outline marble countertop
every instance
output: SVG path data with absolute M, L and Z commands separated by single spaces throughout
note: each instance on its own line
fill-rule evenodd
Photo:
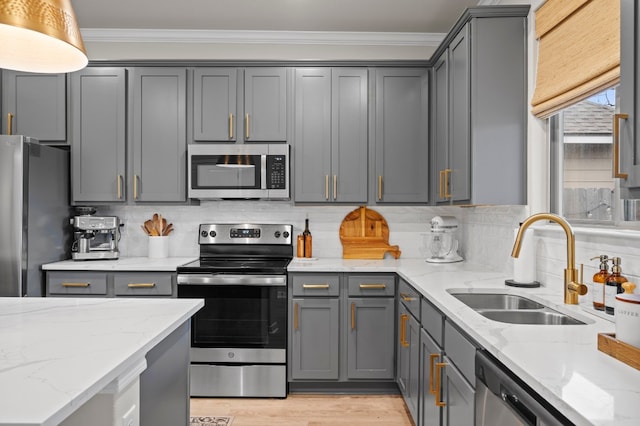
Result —
M 196 257 L 175 257 L 159 258 L 137 257 L 124 257 L 113 260 L 84 260 L 80 261 L 70 260 L 59 261 L 42 265 L 42 269 L 52 271 L 170 271 L 174 272 L 178 266 L 188 263 L 197 259 Z
M 96 394 L 123 375 L 144 363 L 146 353 L 187 320 L 204 305 L 202 299 L 57 298 L 0 298 L 0 425 L 57 425 Z
M 566 416 L 577 425 L 637 425 L 640 420 L 640 372 L 597 349 L 597 335 L 602 332 L 615 333 L 615 323 L 598 315 L 587 303 L 579 305 L 567 305 L 563 303 L 562 282 L 534 289 L 517 289 L 505 286 L 504 281 L 509 278 L 498 272 L 487 270 L 480 265 L 472 265 L 465 262 L 450 264 L 431 264 L 419 259 L 350 260 L 338 259 L 321 259 L 305 260 L 295 258 L 288 267 L 289 272 L 395 272 L 415 287 L 444 314 Z M 495 289 L 516 294 L 521 294 L 586 322 L 586 325 L 566 325 L 562 326 L 509 324 L 489 320 L 468 307 L 448 293 L 447 289 L 462 289 L 466 291 L 479 292 Z

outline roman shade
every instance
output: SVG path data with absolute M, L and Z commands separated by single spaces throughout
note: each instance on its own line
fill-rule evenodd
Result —
M 539 41 L 536 87 L 532 101 L 532 113 L 539 118 L 546 118 L 558 111 L 618 83 L 620 74 L 620 0 L 547 0 L 536 12 L 536 37 Z

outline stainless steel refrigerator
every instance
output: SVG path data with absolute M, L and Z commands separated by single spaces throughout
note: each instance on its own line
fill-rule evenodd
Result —
M 69 222 L 69 152 L 61 148 L 40 145 L 36 140 L 22 136 L 9 136 L 1 135 L 0 140 L 0 296 L 44 296 L 44 282 L 41 264 L 68 258 L 71 233 Z

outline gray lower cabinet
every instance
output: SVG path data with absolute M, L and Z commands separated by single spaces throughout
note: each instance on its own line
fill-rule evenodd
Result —
M 230 68 L 222 67 L 196 67 L 193 72 L 194 79 L 193 92 L 193 141 L 201 142 L 270 142 L 287 140 L 287 69 L 283 67 Z
M 527 82 L 526 75 L 527 53 L 526 46 L 528 5 L 523 7 L 470 9 L 459 20 L 434 55 L 433 79 L 432 138 L 434 146 L 433 189 L 436 203 L 479 204 L 526 204 L 526 166 Z
M 396 376 L 398 386 L 414 422 L 417 422 L 419 417 L 420 373 L 420 324 L 421 312 L 420 308 L 421 300 L 419 293 L 404 280 L 399 278 L 398 293 L 398 332 Z
M 440 426 L 442 416 L 440 387 L 436 381 L 436 363 L 442 362 L 442 357 L 443 353 L 442 349 L 423 328 L 420 335 L 420 390 L 419 415 L 418 425 L 423 426 Z
M 428 91 L 428 68 L 377 68 L 375 72 L 374 135 L 374 164 L 370 199 L 377 203 L 427 203 L 429 199 L 429 178 Z
M 327 68 L 295 68 L 294 84 L 295 92 L 295 117 L 293 145 L 295 149 L 295 202 L 348 202 L 367 203 L 368 161 L 368 72 L 366 68 Z
M 82 271 L 46 271 L 45 283 L 46 287 L 46 296 L 61 296 L 78 297 L 82 296 L 103 297 L 176 297 L 177 293 L 176 284 L 176 274 L 172 272 L 142 271 L 128 272 Z
M 443 407 L 443 425 L 457 426 L 462 425 L 473 425 L 475 421 L 475 359 L 476 347 L 456 328 L 446 319 L 444 325 L 444 350 L 446 355 L 442 364 L 436 364 L 436 377 L 440 374 L 442 386 L 441 392 Z
M 71 172 L 72 198 L 74 203 L 98 202 L 124 202 L 126 198 L 126 106 L 126 69 L 105 67 L 103 68 L 86 68 L 70 75 L 71 95 L 70 101 L 71 121 Z
M 49 74 L 31 73 L 8 70 L 2 70 L 2 133 L 6 134 L 23 135 L 36 138 L 41 142 L 51 144 L 67 144 L 66 74 Z

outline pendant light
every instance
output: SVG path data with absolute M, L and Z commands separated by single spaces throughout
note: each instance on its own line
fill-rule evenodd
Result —
M 62 73 L 76 71 L 85 67 L 88 61 L 85 49 L 70 0 L 0 0 L 0 68 L 22 71 L 46 73 Z

